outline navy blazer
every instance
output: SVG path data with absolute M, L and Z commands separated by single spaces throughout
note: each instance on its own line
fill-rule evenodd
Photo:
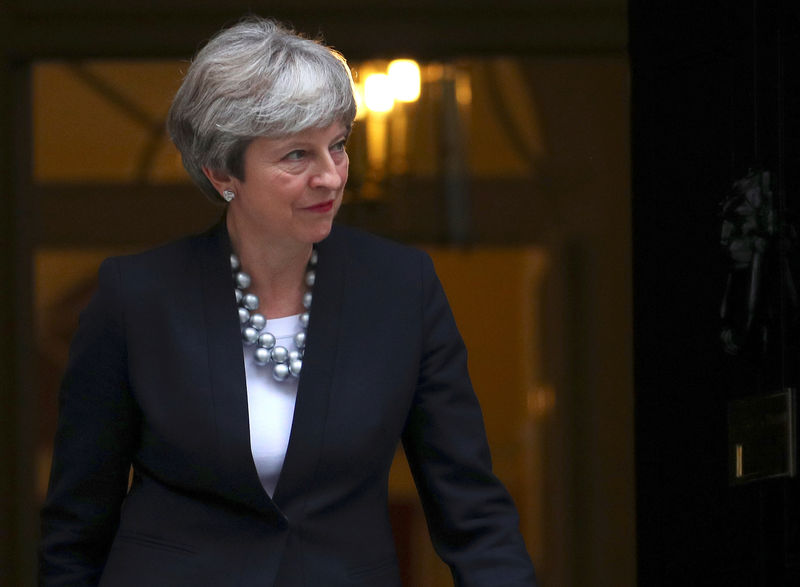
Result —
M 319 260 L 304 363 L 286 457 L 273 500 L 263 490 L 251 455 L 246 387 L 239 322 L 229 266 L 230 242 L 223 222 L 206 233 L 136 255 L 109 259 L 100 266 L 98 290 L 81 318 L 60 394 L 60 411 L 49 492 L 42 514 L 41 586 L 180 587 L 276 587 L 400 586 L 399 571 L 388 514 L 388 474 L 398 442 L 402 440 L 438 554 L 451 566 L 456 585 L 493 587 L 534 585 L 533 569 L 518 529 L 518 517 L 510 496 L 493 474 L 480 409 L 469 380 L 464 347 L 430 258 L 420 251 L 337 225 L 318 246 Z

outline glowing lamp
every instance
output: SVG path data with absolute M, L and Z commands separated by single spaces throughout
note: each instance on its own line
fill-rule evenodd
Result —
M 364 101 L 368 109 L 373 112 L 384 113 L 392 110 L 394 103 L 394 98 L 388 75 L 380 73 L 368 75 L 364 84 Z
M 361 120 L 365 118 L 367 114 L 367 108 L 365 102 L 364 93 L 364 84 L 354 84 L 354 95 L 356 102 L 357 111 L 356 112 L 355 120 Z
M 408 59 L 398 59 L 391 61 L 388 67 L 388 76 L 392 93 L 395 99 L 402 102 L 412 102 L 418 100 L 420 95 L 421 81 L 420 69 L 418 64 L 414 60 Z

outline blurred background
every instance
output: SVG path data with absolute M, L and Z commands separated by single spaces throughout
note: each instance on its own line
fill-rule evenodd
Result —
M 46 490 L 57 410 L 57 390 L 79 313 L 93 292 L 98 264 L 106 256 L 144 249 L 207 227 L 222 213 L 192 186 L 164 129 L 164 118 L 191 56 L 212 33 L 249 12 L 275 17 L 337 48 L 347 57 L 359 90 L 360 110 L 349 145 L 350 179 L 339 221 L 427 249 L 432 255 L 470 352 L 470 369 L 484 412 L 496 469 L 520 508 L 523 531 L 543 586 L 634 586 L 636 566 L 633 426 L 630 105 L 626 2 L 618 0 L 339 2 L 150 1 L 124 2 L 30 0 L 0 6 L 1 63 L 2 207 L 4 337 L 0 405 L 2 511 L 0 585 L 34 585 L 39 506 Z M 408 469 L 399 453 L 391 478 L 391 510 L 406 587 L 452 585 L 449 573 L 433 552 Z

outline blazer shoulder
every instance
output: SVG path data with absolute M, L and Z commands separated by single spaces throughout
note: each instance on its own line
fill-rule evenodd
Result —
M 197 254 L 199 249 L 209 237 L 209 233 L 205 233 L 185 236 L 169 242 L 138 252 L 111 257 L 116 261 L 127 267 L 134 268 L 140 266 L 149 266 L 181 262 Z
M 188 236 L 139 252 L 111 257 L 103 262 L 105 266 L 113 265 L 120 278 L 122 285 L 130 291 L 149 291 L 153 288 L 160 289 L 167 289 L 195 282 L 188 277 L 199 275 L 202 264 L 217 256 L 221 256 L 226 249 L 216 226 L 204 233 Z
M 361 263 L 368 265 L 377 264 L 386 268 L 404 266 L 412 266 L 418 269 L 420 263 L 425 263 L 430 257 L 423 251 L 413 246 L 396 242 L 384 237 L 372 234 L 357 228 L 336 224 L 329 238 L 331 248 L 338 249 L 346 249 L 348 257 Z
M 115 262 L 121 264 L 127 269 L 134 269 L 138 267 L 152 267 L 160 265 L 179 264 L 184 263 L 190 258 L 214 251 L 220 251 L 224 248 L 222 234 L 224 229 L 221 224 L 217 224 L 202 233 L 187 235 L 157 246 L 134 253 L 112 257 Z

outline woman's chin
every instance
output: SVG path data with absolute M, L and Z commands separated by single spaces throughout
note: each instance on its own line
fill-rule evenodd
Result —
M 321 241 L 328 237 L 332 229 L 332 222 L 327 225 L 326 229 L 318 231 L 314 238 L 313 243 L 316 243 Z
M 312 242 L 318 242 L 325 239 L 330 233 L 336 216 L 340 207 L 340 203 L 339 201 L 332 211 L 326 214 L 324 218 L 319 218 L 314 227 L 315 236 L 314 236 L 315 240 Z
M 320 219 L 313 223 L 304 233 L 302 239 L 305 242 L 313 244 L 324 240 L 330 233 L 332 229 L 333 217 L 325 219 Z

